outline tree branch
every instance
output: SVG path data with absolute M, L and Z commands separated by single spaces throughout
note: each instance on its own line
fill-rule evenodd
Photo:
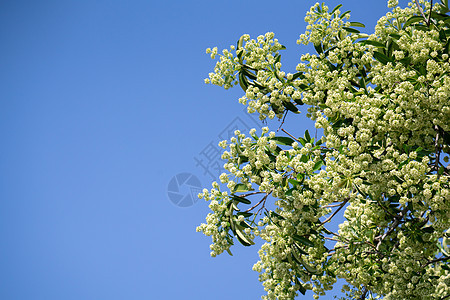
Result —
M 420 5 L 418 1 L 419 0 L 415 0 L 416 5 L 418 8 L 422 16 L 426 21 L 427 19 L 427 18 L 424 13 L 421 6 Z
M 440 257 L 442 258 L 432 260 L 426 263 L 424 266 L 425 267 L 431 264 L 438 262 L 445 261 L 450 259 L 450 257 Z
M 281 128 L 282 131 L 284 132 L 296 141 L 299 142 L 299 140 L 285 130 L 286 129 Z
M 318 227 L 318 228 L 320 227 L 331 220 L 345 205 L 349 200 L 349 198 L 346 198 L 345 201 L 340 204 L 338 209 L 329 217 L 321 223 Z
M 388 229 L 380 238 L 376 247 L 376 250 L 379 251 L 379 249 L 382 243 L 387 236 L 395 230 L 400 223 L 401 219 L 406 215 L 408 209 L 406 206 L 400 213 L 398 216 L 396 216 L 394 221 L 390 227 Z
M 271 192 L 267 193 L 266 194 L 258 203 L 257 203 L 253 206 L 246 210 L 245 212 L 248 212 L 254 209 L 255 208 L 264 201 L 265 202 L 268 196 Z M 264 203 L 263 206 L 264 208 Z
M 366 299 L 366 298 L 368 291 L 366 287 L 364 286 L 361 297 L 358 299 L 362 300 Z

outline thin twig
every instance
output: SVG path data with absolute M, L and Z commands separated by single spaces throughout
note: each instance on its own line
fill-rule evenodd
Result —
M 431 264 L 438 262 L 445 261 L 450 259 L 450 257 L 440 257 L 442 258 L 432 260 L 426 263 L 424 266 L 425 267 Z
M 246 210 L 245 212 L 248 212 L 252 210 L 258 206 L 260 204 L 267 199 L 268 195 L 272 192 L 268 193 L 266 193 L 266 195 L 257 203 L 253 206 Z M 263 206 L 264 208 L 264 205 Z
M 349 198 L 346 198 L 344 202 L 342 202 L 337 210 L 329 217 L 321 223 L 318 227 L 318 228 L 320 227 L 331 220 L 345 205 L 349 200 Z
M 263 194 L 265 192 L 250 192 L 252 193 L 243 194 L 236 197 L 247 197 L 253 195 L 259 194 Z
M 431 23 L 430 24 L 431 19 L 431 15 L 433 6 L 433 0 L 431 0 L 430 3 L 430 10 L 428 19 L 427 23 L 428 27 Z
M 362 300 L 366 299 L 366 298 L 368 291 L 366 287 L 364 286 L 361 297 L 358 299 Z
M 380 238 L 376 247 L 376 249 L 378 252 L 381 245 L 381 244 L 387 236 L 395 230 L 400 223 L 401 219 L 406 215 L 408 209 L 406 206 L 400 213 L 398 216 L 396 216 L 394 221 L 392 225 L 388 228 L 387 232 L 383 234 Z
M 278 131 L 280 130 L 284 123 L 288 112 L 287 108 L 284 113 L 284 115 L 281 123 L 278 129 L 276 130 Z
M 331 204 L 323 206 L 323 208 L 330 208 L 337 207 L 343 205 L 340 203 L 336 204 Z
M 418 8 L 421 14 L 425 20 L 427 19 L 422 9 L 422 8 L 419 3 L 418 0 L 415 0 L 416 5 Z
M 281 128 L 282 131 L 284 132 L 296 141 L 300 142 L 299 141 L 299 140 L 285 130 L 286 129 Z
M 436 156 L 435 161 L 435 168 L 437 172 L 438 170 L 439 171 L 439 167 L 440 154 L 441 150 L 439 143 L 440 133 L 439 127 L 436 125 L 435 124 L 434 129 L 435 129 L 437 133 L 436 132 L 435 145 L 435 151 Z M 438 175 L 439 177 L 439 172 Z

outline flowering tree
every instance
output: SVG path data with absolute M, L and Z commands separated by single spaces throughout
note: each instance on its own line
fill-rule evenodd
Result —
M 245 246 L 253 245 L 256 235 L 266 241 L 259 250 L 260 260 L 254 266 L 267 293 L 262 299 L 291 299 L 312 289 L 315 300 L 332 288 L 338 277 L 344 279 L 343 298 L 356 299 L 450 299 L 450 201 L 448 156 L 450 152 L 450 22 L 448 0 L 433 5 L 432 1 L 413 1 L 405 8 L 398 7 L 397 1 L 391 0 L 387 4 L 393 10 L 379 20 L 372 35 L 360 33 L 355 27 L 365 27 L 359 22 L 348 22 L 349 13 L 340 11 L 340 5 L 332 10 L 322 4 L 315 4 L 305 17 L 308 31 L 300 36 L 299 43 L 314 45 L 317 55 L 303 54 L 294 74 L 282 72 L 279 51 L 284 49 L 271 32 L 252 40 L 247 34 L 242 36 L 235 47 L 218 54 L 217 48 L 207 50 L 213 59 L 219 55 L 219 60 L 206 82 L 228 88 L 239 84 L 246 94 L 238 101 L 248 106 L 248 113 L 258 113 L 261 120 L 299 113 L 299 106 L 308 105 L 308 117 L 315 121 L 315 127 L 324 129 L 321 140 L 313 139 L 307 131 L 302 137 L 282 129 L 286 135 L 280 136 L 264 127 L 259 135 L 255 129 L 246 134 L 236 131 L 232 140 L 220 142 L 227 172 L 220 176 L 221 186 L 215 181 L 211 190 L 206 189 L 198 196 L 207 200 L 212 211 L 197 229 L 213 239 L 211 256 L 230 251 L 235 239 Z M 330 223 L 339 214 L 343 221 L 337 230 L 331 230 Z M 275 209 L 268 209 L 269 202 L 273 202 Z

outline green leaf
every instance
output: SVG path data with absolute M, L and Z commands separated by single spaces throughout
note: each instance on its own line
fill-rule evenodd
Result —
M 274 137 L 270 139 L 273 140 L 278 144 L 281 145 L 291 146 L 294 142 L 294 140 L 292 138 L 288 137 L 283 137 L 279 136 L 281 137 Z
M 243 221 L 239 223 L 239 225 L 245 228 L 253 229 L 247 222 Z
M 385 48 L 385 45 L 377 41 L 373 40 L 364 40 L 357 42 L 363 45 L 370 45 L 374 46 L 378 48 Z
M 314 47 L 317 53 L 319 54 L 323 53 L 323 49 L 321 44 L 314 44 Z
M 226 250 L 230 256 L 234 256 L 233 255 L 229 249 L 228 247 Z
M 404 29 L 408 26 L 414 23 L 420 22 L 424 22 L 425 21 L 423 17 L 421 16 L 413 16 L 411 17 L 404 23 L 403 28 Z
M 362 196 L 367 197 L 367 194 L 363 192 L 357 184 L 354 184 L 354 185 L 357 190 Z
M 241 192 L 245 192 L 249 191 L 248 187 L 244 184 L 240 183 L 236 185 L 233 190 L 233 193 Z
M 248 85 L 248 81 L 246 77 L 244 76 L 243 72 L 239 72 L 239 83 L 241 87 L 244 91 L 245 92 L 247 91 Z
M 278 54 L 275 56 L 275 63 L 280 62 L 281 56 L 282 55 Z
M 282 103 L 285 108 L 295 113 L 299 113 L 299 112 L 298 108 L 289 101 L 288 102 L 284 101 Z
M 387 57 L 387 56 L 380 52 L 376 51 L 373 54 L 374 58 L 379 61 L 379 62 L 383 64 L 387 64 L 389 62 L 393 62 L 392 58 Z
M 347 32 L 354 33 L 360 33 L 360 31 L 353 28 L 347 27 L 343 27 L 341 28 L 347 31 Z
M 337 5 L 331 12 L 330 15 L 334 15 L 332 14 L 341 7 L 342 7 L 342 4 Z
M 349 10 L 341 14 L 340 18 L 342 19 L 348 14 L 352 11 Z
M 308 239 L 301 236 L 295 234 L 292 238 L 296 241 L 305 245 L 305 246 L 312 247 L 314 246 L 314 243 L 313 243 Z
M 305 77 L 303 74 L 303 72 L 298 72 L 294 74 L 293 75 L 292 80 L 294 80 L 298 78 L 304 79 Z
M 319 274 L 318 270 L 310 265 L 300 257 L 299 258 L 300 262 L 305 268 L 309 273 L 317 275 L 318 274 Z
M 406 66 L 410 66 L 409 65 L 412 59 L 409 55 L 408 57 L 406 57 L 400 60 L 401 63 Z
M 320 168 L 321 170 L 322 164 L 323 166 L 323 161 L 321 160 L 320 160 L 316 162 L 313 168 L 313 172 L 318 171 Z
M 297 103 L 299 105 L 304 105 L 303 101 L 300 99 L 296 99 L 294 100 L 296 104 Z
M 271 211 L 270 214 L 272 218 L 277 218 L 283 220 L 285 220 L 285 218 L 273 211 Z
M 248 77 L 253 80 L 257 79 L 257 76 L 249 71 L 247 68 L 243 67 L 241 72 L 245 74 L 244 75 Z
M 233 200 L 246 204 L 251 204 L 251 201 L 243 197 L 233 195 L 232 198 Z M 245 186 L 244 184 L 245 188 L 248 188 Z
M 241 229 L 237 227 L 236 230 L 236 236 L 239 242 L 245 246 L 249 246 L 254 244 L 254 242 L 248 239 L 247 238 L 241 230 Z
M 306 294 L 306 289 L 298 279 L 299 278 L 295 277 L 295 282 L 299 287 L 299 292 L 304 295 Z
M 242 48 L 244 40 L 244 36 L 243 34 L 237 42 L 237 48 L 235 49 L 239 49 Z
M 350 22 L 350 26 L 356 27 L 360 27 L 365 28 L 365 25 L 363 23 L 357 22 Z
M 305 136 L 306 141 L 309 142 L 311 141 L 311 137 L 308 130 L 306 130 L 305 133 L 304 138 Z
M 401 36 L 398 34 L 394 33 L 390 33 L 389 36 L 396 40 L 400 39 Z

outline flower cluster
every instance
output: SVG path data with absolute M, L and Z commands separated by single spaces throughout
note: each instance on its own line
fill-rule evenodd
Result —
M 450 97 L 449 24 L 442 13 L 440 18 L 425 18 L 433 8 L 428 1 L 412 2 L 405 8 L 398 7 L 398 0 L 387 3 L 393 10 L 378 21 L 373 35 L 364 35 L 348 27 L 355 23 L 344 22 L 348 14 L 341 14 L 338 8 L 331 11 L 324 5 L 315 4 L 307 15 L 308 32 L 300 36 L 300 42 L 314 44 L 318 54 L 303 54 L 294 74 L 282 72 L 279 52 L 282 48 L 271 32 L 254 40 L 245 34 L 239 41 L 234 54 L 226 50 L 207 81 L 227 88 L 239 83 L 246 93 L 239 101 L 248 106 L 249 113 L 257 111 L 261 118 L 279 116 L 288 112 L 298 113 L 298 105 L 308 104 L 308 117 L 315 121 L 316 128 L 323 128 L 324 135 L 318 142 L 306 132 L 303 137 L 277 135 L 265 126 L 258 136 L 254 128 L 247 135 L 236 130 L 234 138 L 220 143 L 227 172 L 222 174 L 211 190 L 206 189 L 198 196 L 209 201 L 212 212 L 198 229 L 213 239 L 212 256 L 229 251 L 235 237 L 242 245 L 251 246 L 257 235 L 266 242 L 259 251 L 260 259 L 254 266 L 267 292 L 264 299 L 293 299 L 297 294 L 312 290 L 316 299 L 330 290 L 338 277 L 347 280 L 342 292 L 350 299 L 365 298 L 369 292 L 391 299 L 437 299 L 450 294 L 449 240 L 450 216 L 449 158 L 450 148 Z M 339 213 L 344 220 L 337 231 L 330 230 L 329 223 Z M 218 54 L 215 48 L 209 51 L 213 57 Z

